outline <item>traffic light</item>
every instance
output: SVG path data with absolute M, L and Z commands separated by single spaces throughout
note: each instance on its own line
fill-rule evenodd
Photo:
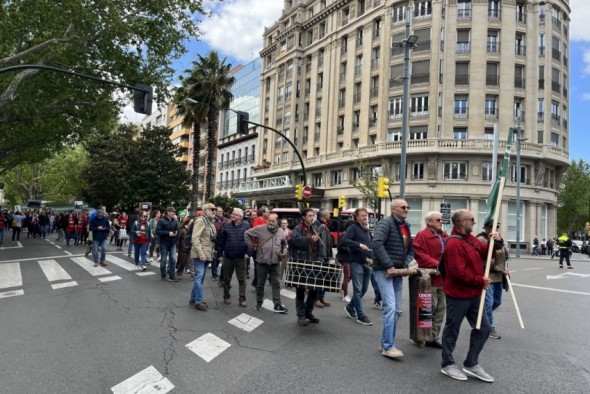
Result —
M 378 177 L 377 188 L 377 195 L 379 198 L 383 198 L 388 196 L 389 194 L 389 184 L 390 180 L 388 178 L 382 177 Z
M 340 195 L 338 201 L 338 208 L 344 208 L 345 206 L 346 200 L 346 196 L 342 195 Z
M 304 185 L 302 184 L 296 184 L 295 187 L 295 196 L 297 200 L 303 200 L 303 189 Z
M 148 85 L 136 84 L 134 88 L 134 112 L 143 114 L 150 115 L 152 111 L 153 91 L 153 87 Z
M 249 113 L 244 111 L 236 111 L 237 113 L 237 132 L 240 134 L 248 134 L 248 129 Z

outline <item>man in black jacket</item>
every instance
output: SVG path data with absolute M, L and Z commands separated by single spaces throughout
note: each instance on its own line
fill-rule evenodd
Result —
M 92 251 L 94 266 L 97 267 L 99 263 L 99 248 L 100 250 L 100 266 L 107 266 L 105 259 L 108 235 L 110 229 L 110 225 L 105 212 L 103 209 L 99 209 L 94 216 L 91 217 L 89 224 L 89 229 L 93 234 L 93 247 Z
M 160 248 L 161 254 L 160 269 L 161 279 L 165 281 L 167 274 L 169 281 L 177 282 L 178 280 L 176 276 L 176 243 L 179 227 L 178 223 L 175 219 L 175 209 L 172 207 L 168 207 L 165 216 L 159 220 L 156 228 L 156 232 L 160 240 Z M 167 267 L 167 261 L 169 257 L 168 270 Z
M 378 284 L 382 298 L 383 312 L 383 325 L 381 343 L 382 355 L 389 358 L 398 358 L 403 357 L 403 353 L 395 347 L 396 325 L 400 314 L 402 298 L 402 277 L 396 275 L 396 270 L 406 268 L 413 257 L 414 253 L 410 230 L 410 225 L 406 220 L 410 208 L 405 200 L 397 199 L 392 202 L 391 209 L 392 215 L 381 220 L 375 226 L 372 248 L 374 255 L 374 263 L 373 267 L 375 279 Z
M 251 227 L 249 223 L 243 219 L 244 214 L 242 209 L 238 208 L 234 208 L 231 217 L 231 221 L 223 225 L 222 230 L 217 236 L 216 247 L 218 259 L 223 261 L 224 287 L 224 304 L 231 304 L 230 298 L 231 280 L 235 269 L 239 285 L 239 305 L 246 308 L 246 286 L 245 282 L 246 272 L 246 262 L 252 254 L 252 250 L 246 245 L 244 234 Z

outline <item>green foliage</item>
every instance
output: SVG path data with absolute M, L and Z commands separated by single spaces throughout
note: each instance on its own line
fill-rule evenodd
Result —
M 216 207 L 221 206 L 224 210 L 226 212 L 233 208 L 240 208 L 244 211 L 246 209 L 244 205 L 239 203 L 237 199 L 233 198 L 223 195 L 216 195 L 208 200 L 208 202 L 215 204 Z
M 146 129 L 140 134 L 138 129 L 132 125 L 120 125 L 117 130 L 107 134 L 95 137 L 85 144 L 89 153 L 89 160 L 83 174 L 88 184 L 84 200 L 95 206 L 103 204 L 110 208 L 114 206 L 130 210 L 136 207 L 138 202 L 147 201 L 153 204 L 154 209 L 164 209 L 168 206 L 183 208 L 188 204 L 190 174 L 176 158 L 179 149 L 169 140 L 170 130 L 164 127 L 153 127 Z
M 14 0 L 0 2 L 0 69 L 20 64 L 45 64 L 131 85 L 141 83 L 155 86 L 160 102 L 166 98 L 169 82 L 174 73 L 172 61 L 187 51 L 183 43 L 190 37 L 198 37 L 199 33 L 193 13 L 203 13 L 201 0 L 103 0 L 99 1 L 81 0 Z M 19 70 L 0 74 L 0 174 L 20 163 L 35 163 L 51 157 L 53 153 L 98 134 L 105 133 L 114 126 L 121 103 L 113 99 L 113 93 L 120 90 L 113 86 L 47 71 L 31 70 Z M 128 98 L 122 97 L 119 101 L 129 102 Z
M 368 207 L 372 209 L 378 209 L 377 184 L 377 178 L 372 178 L 372 166 L 370 165 L 359 156 L 355 162 L 358 169 L 360 173 L 357 179 L 352 181 L 353 186 L 360 191 L 362 195 L 366 198 L 368 203 Z
M 572 161 L 571 165 L 564 174 L 561 180 L 559 193 L 557 197 L 558 209 L 557 216 L 558 232 L 576 233 L 583 232 L 585 223 L 590 220 L 590 164 L 581 159 L 578 162 Z

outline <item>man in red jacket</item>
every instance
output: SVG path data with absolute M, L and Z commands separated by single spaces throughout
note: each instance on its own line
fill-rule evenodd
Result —
M 435 211 L 431 211 L 425 217 L 425 228 L 416 234 L 414 241 L 414 256 L 420 268 L 431 269 L 437 270 L 443 253 L 448 234 L 442 230 L 442 213 Z M 431 276 L 432 310 L 432 318 L 433 322 L 432 333 L 432 340 L 425 343 L 426 346 L 441 349 L 442 345 L 439 341 L 439 336 L 446 309 L 445 296 L 443 292 L 443 278 L 438 272 Z
M 467 380 L 467 375 L 491 383 L 495 379 L 485 372 L 478 364 L 479 355 L 490 333 L 490 327 L 486 315 L 482 314 L 481 329 L 475 329 L 482 290 L 490 285 L 490 279 L 484 276 L 484 268 L 481 260 L 487 257 L 487 245 L 481 242 L 471 234 L 475 223 L 473 213 L 466 209 L 459 209 L 452 214 L 453 231 L 448 239 L 443 253 L 444 269 L 445 273 L 443 287 L 446 296 L 447 310 L 446 321 L 442 339 L 442 373 L 456 380 Z M 469 350 L 461 372 L 455 363 L 453 355 L 461 324 L 465 317 L 472 327 Z M 501 239 L 497 232 L 492 234 L 495 240 Z

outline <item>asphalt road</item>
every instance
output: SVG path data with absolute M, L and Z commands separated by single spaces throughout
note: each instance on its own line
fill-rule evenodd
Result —
M 129 379 L 138 374 L 160 389 L 140 392 L 177 393 L 288 393 L 297 392 L 330 393 L 424 393 L 586 393 L 590 384 L 590 348 L 587 343 L 590 314 L 590 260 L 587 255 L 573 254 L 573 270 L 559 269 L 557 262 L 546 257 L 513 259 L 511 265 L 514 288 L 526 329 L 520 329 L 511 297 L 505 292 L 503 305 L 495 314 L 496 327 L 503 339 L 487 341 L 479 362 L 496 380 L 492 385 L 471 379 L 465 382 L 454 381 L 440 373 L 440 351 L 428 348 L 420 349 L 409 340 L 407 281 L 404 290 L 404 313 L 398 326 L 397 345 L 406 355 L 402 361 L 386 360 L 378 351 L 381 327 L 380 312 L 370 307 L 373 293 L 365 295 L 365 309 L 374 326 L 363 326 L 345 316 L 341 299 L 334 292 L 327 295 L 333 306 L 314 311 L 321 324 L 304 327 L 297 326 L 293 300 L 285 296 L 282 301 L 289 310 L 287 315 L 254 310 L 255 296 L 251 285 L 247 289 L 248 308 L 237 306 L 237 282 L 232 289 L 234 303 L 222 305 L 222 290 L 208 276 L 205 282 L 205 299 L 209 304 L 209 312 L 200 312 L 188 306 L 191 281 L 161 282 L 155 268 L 149 268 L 153 275 L 139 276 L 130 263 L 108 264 L 107 272 L 96 276 L 84 268 L 83 248 L 47 240 L 27 240 L 25 233 L 20 246 L 0 249 L 0 311 L 0 393 L 94 393 L 133 392 Z M 44 260 L 53 260 L 71 279 L 50 280 L 41 267 Z M 469 327 L 464 324 L 455 354 L 456 361 L 462 362 L 468 347 Z M 207 354 L 198 355 L 188 348 L 200 343 L 212 345 Z M 130 262 L 126 255 L 110 247 L 108 254 Z M 237 317 L 249 331 L 227 323 Z M 69 282 L 69 287 L 51 288 Z M 268 286 L 265 298 L 272 298 Z M 118 277 L 104 283 L 100 279 Z

